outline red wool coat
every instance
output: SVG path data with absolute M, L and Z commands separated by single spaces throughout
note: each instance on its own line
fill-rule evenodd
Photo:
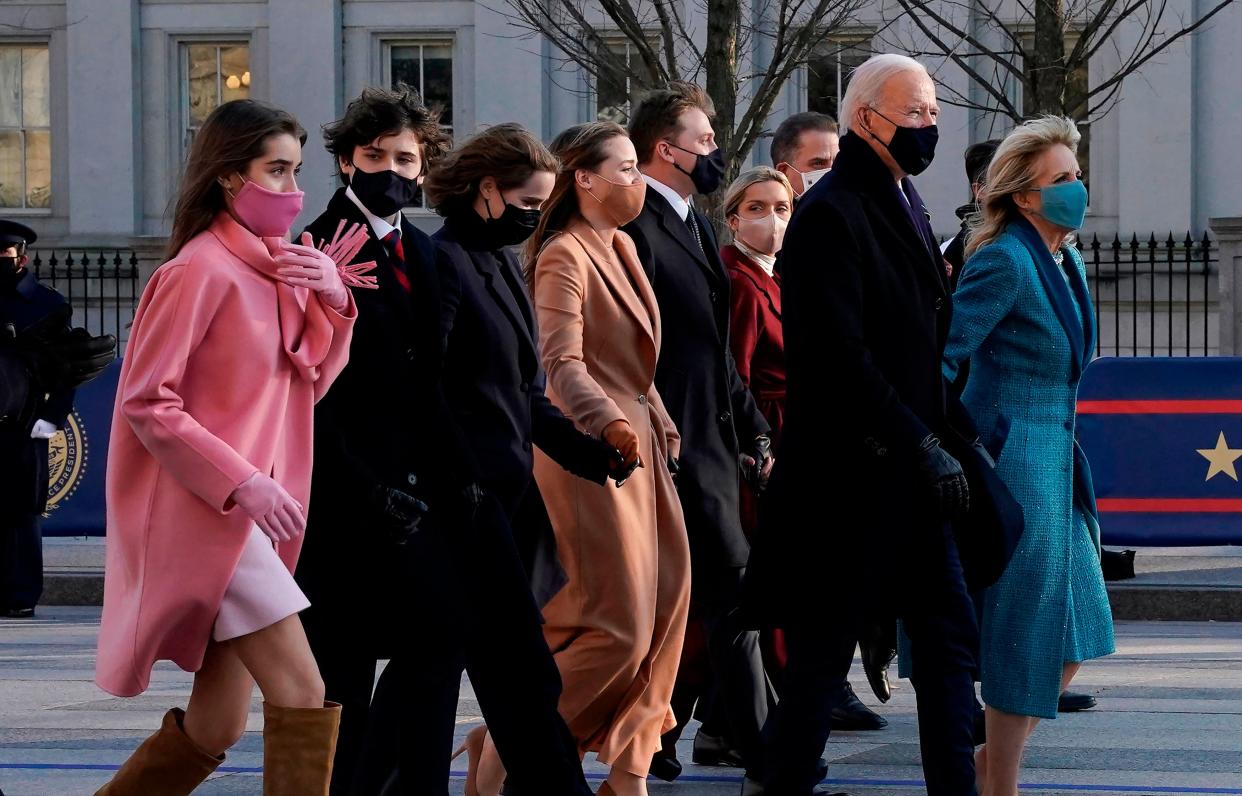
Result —
M 274 239 L 258 239 L 223 212 L 207 230 L 190 240 L 172 260 L 158 268 L 142 294 L 121 374 L 113 420 L 106 481 L 107 535 L 104 603 L 95 680 L 106 692 L 128 697 L 146 690 L 154 661 L 168 658 L 189 672 L 200 668 L 218 609 L 250 531 L 251 519 L 229 501 L 233 491 L 256 471 L 269 474 L 297 500 L 308 507 L 312 461 L 313 407 L 346 364 L 356 309 L 352 297 L 343 315 L 321 303 L 316 294 L 275 281 Z M 277 546 L 280 558 L 292 572 L 301 548 L 301 538 Z
M 720 250 L 731 280 L 730 343 L 740 377 L 753 395 L 760 410 L 770 425 L 773 449 L 779 454 L 785 400 L 786 378 L 784 343 L 781 316 L 781 294 L 779 276 L 771 276 L 733 245 L 729 243 Z M 741 494 L 743 528 L 749 533 L 753 533 L 757 524 L 755 496 L 744 483 Z

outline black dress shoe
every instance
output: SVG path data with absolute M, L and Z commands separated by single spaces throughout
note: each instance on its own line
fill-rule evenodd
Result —
M 895 632 L 889 633 L 883 625 L 872 624 L 865 629 L 859 642 L 859 648 L 865 674 L 872 690 L 881 703 L 886 703 L 891 699 L 892 691 L 888 675 L 888 670 L 897 653 L 895 647 Z
M 697 765 L 725 767 L 742 767 L 743 763 L 740 753 L 731 747 L 726 738 L 709 734 L 700 729 L 696 734 L 693 743 L 692 762 Z
M 888 726 L 888 721 L 864 705 L 857 697 L 848 681 L 845 685 L 844 698 L 832 710 L 831 714 L 832 728 L 839 731 L 870 731 L 882 729 Z
M 0 618 L 17 619 L 29 619 L 34 617 L 35 611 L 34 607 L 17 607 L 5 609 L 0 615 Z
M 743 780 L 741 792 L 742 796 L 767 796 L 768 792 L 762 782 L 752 779 L 746 776 Z M 818 785 L 811 791 L 810 796 L 851 796 L 848 793 L 831 791 L 827 786 Z
M 1088 694 L 1066 691 L 1060 695 L 1058 703 L 1058 712 L 1066 713 L 1084 711 L 1092 708 L 1097 705 L 1097 699 L 1093 696 Z
M 683 772 L 683 766 L 675 755 L 671 755 L 663 751 L 659 751 L 653 757 L 649 771 L 650 775 L 666 782 L 674 782 Z

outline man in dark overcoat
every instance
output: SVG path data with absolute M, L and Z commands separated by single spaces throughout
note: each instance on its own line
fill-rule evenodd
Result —
M 921 200 L 910 179 L 931 164 L 937 138 L 938 108 L 933 80 L 919 63 L 901 55 L 877 55 L 853 73 L 842 107 L 843 139 L 833 170 L 801 198 L 783 244 L 784 318 L 788 381 L 786 426 L 748 573 L 745 603 L 762 621 L 785 629 L 789 657 L 782 698 L 765 729 L 766 760 L 750 770 L 742 793 L 799 796 L 821 792 L 816 764 L 828 737 L 833 697 L 846 677 L 861 623 L 901 619 L 910 639 L 925 779 L 930 796 L 973 796 L 973 674 L 977 629 L 951 524 L 967 511 L 969 492 L 961 465 L 939 443 L 954 432 L 940 363 L 952 313 L 948 277 Z

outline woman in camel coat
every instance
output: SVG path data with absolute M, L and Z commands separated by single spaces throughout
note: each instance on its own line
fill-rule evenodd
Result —
M 646 794 L 645 778 L 662 733 L 676 724 L 670 706 L 689 605 L 690 567 L 685 525 L 673 481 L 680 438 L 653 384 L 660 343 L 660 318 L 656 300 L 629 237 L 617 229 L 639 214 L 646 186 L 637 170 L 633 145 L 617 124 L 598 122 L 567 129 L 552 145 L 563 166 L 530 250 L 539 253 L 533 269 L 533 289 L 549 397 L 587 433 L 603 437 L 638 467 L 621 487 L 595 485 L 573 476 L 540 453 L 534 471 L 554 529 L 568 584 L 545 608 L 545 634 L 563 676 L 561 711 L 583 752 L 596 751 L 599 760 L 613 767 L 601 793 Z

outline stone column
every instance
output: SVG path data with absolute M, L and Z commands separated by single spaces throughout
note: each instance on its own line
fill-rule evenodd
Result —
M 68 215 L 70 237 L 90 243 L 135 235 L 138 221 L 137 187 L 140 183 L 137 128 L 141 117 L 139 75 L 139 0 L 66 0 L 67 58 L 69 190 Z
M 268 0 L 268 17 L 271 23 L 268 29 L 268 95 L 271 101 L 295 115 L 307 132 L 308 138 L 303 150 L 303 168 L 298 182 L 305 195 L 304 210 L 292 229 L 299 230 L 321 213 L 338 185 L 332 160 L 324 148 L 320 127 L 338 118 L 342 111 L 341 0 Z
M 1210 218 L 1209 226 L 1219 246 L 1219 306 L 1220 356 L 1242 356 L 1242 217 Z

